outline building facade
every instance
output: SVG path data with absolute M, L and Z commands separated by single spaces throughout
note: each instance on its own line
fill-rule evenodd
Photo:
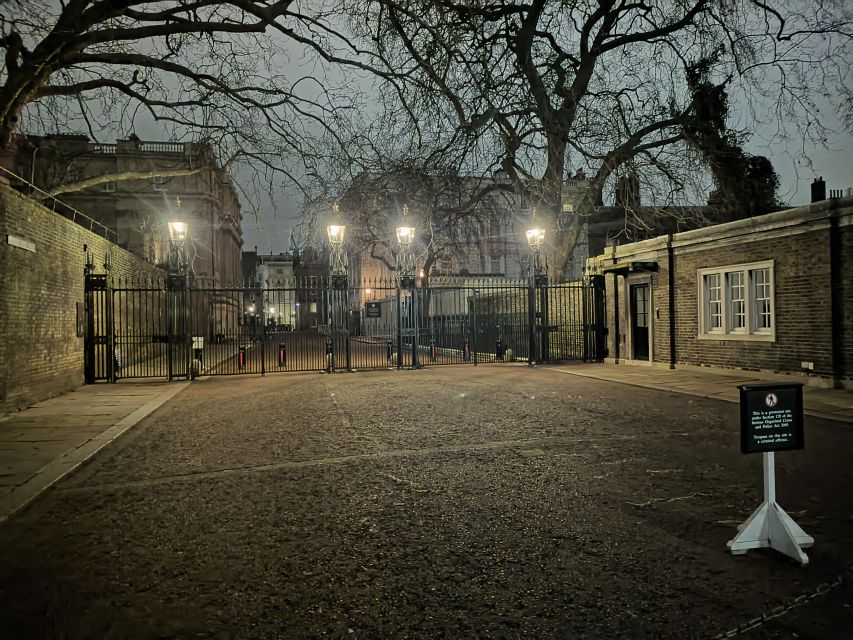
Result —
M 242 217 L 238 196 L 228 173 L 215 165 L 210 147 L 201 143 L 147 142 L 136 139 L 120 140 L 113 144 L 93 143 L 84 135 L 56 135 L 43 137 L 31 136 L 19 139 L 14 172 L 27 182 L 16 188 L 33 191 L 32 197 L 45 197 L 38 191 L 49 192 L 57 186 L 101 176 L 148 175 L 144 178 L 111 180 L 81 190 L 62 193 L 57 196 L 60 201 L 80 211 L 116 232 L 119 245 L 155 265 L 167 268 L 169 259 L 168 221 L 179 219 L 188 224 L 188 266 L 194 276 L 225 284 L 237 282 L 241 277 Z M 158 171 L 185 175 L 157 176 Z
M 849 386 L 853 369 L 853 197 L 831 199 L 788 210 L 609 248 L 602 254 L 589 260 L 590 272 L 605 275 L 608 336 L 608 356 L 611 361 L 671 366 L 697 365 L 802 374 L 819 381 Z

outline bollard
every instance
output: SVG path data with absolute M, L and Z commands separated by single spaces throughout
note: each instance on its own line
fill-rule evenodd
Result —
M 326 370 L 333 373 L 334 369 L 333 343 L 331 338 L 326 339 Z
M 463 353 L 463 361 L 466 362 L 470 361 L 470 357 L 471 355 L 469 346 L 469 342 L 466 338 L 466 340 L 464 340 Z
M 245 347 L 239 347 L 238 362 L 239 369 L 245 369 L 246 363 L 246 351 Z
M 278 366 L 281 368 L 286 368 L 287 364 L 286 344 L 280 342 L 279 347 Z
M 436 362 L 437 358 L 437 348 L 435 344 L 435 340 L 431 338 L 430 345 L 430 361 L 434 363 Z

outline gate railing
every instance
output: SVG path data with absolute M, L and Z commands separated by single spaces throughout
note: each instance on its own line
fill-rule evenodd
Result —
M 536 286 L 531 280 L 498 277 L 422 279 L 408 289 L 395 280 L 363 281 L 338 289 L 330 279 L 320 277 L 279 279 L 286 285 L 268 288 L 253 284 L 227 287 L 199 279 L 172 276 L 139 280 L 112 280 L 103 274 L 86 276 L 87 325 L 85 370 L 87 382 L 145 377 L 188 378 L 196 375 L 263 374 L 280 371 L 352 370 L 495 362 L 549 362 L 565 360 L 601 360 L 604 355 L 604 290 L 600 276 L 569 283 Z

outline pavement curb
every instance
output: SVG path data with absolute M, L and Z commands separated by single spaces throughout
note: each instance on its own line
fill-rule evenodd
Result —
M 51 462 L 38 471 L 35 475 L 10 493 L 0 498 L 0 525 L 29 504 L 58 481 L 71 473 L 105 447 L 171 399 L 191 383 L 187 381 L 173 383 L 168 389 L 80 446 L 68 451 L 60 458 Z

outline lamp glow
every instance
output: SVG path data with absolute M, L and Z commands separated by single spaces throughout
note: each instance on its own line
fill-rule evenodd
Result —
M 169 221 L 168 223 L 170 238 L 174 241 L 182 241 L 186 240 L 187 232 L 187 223 L 180 221 Z

